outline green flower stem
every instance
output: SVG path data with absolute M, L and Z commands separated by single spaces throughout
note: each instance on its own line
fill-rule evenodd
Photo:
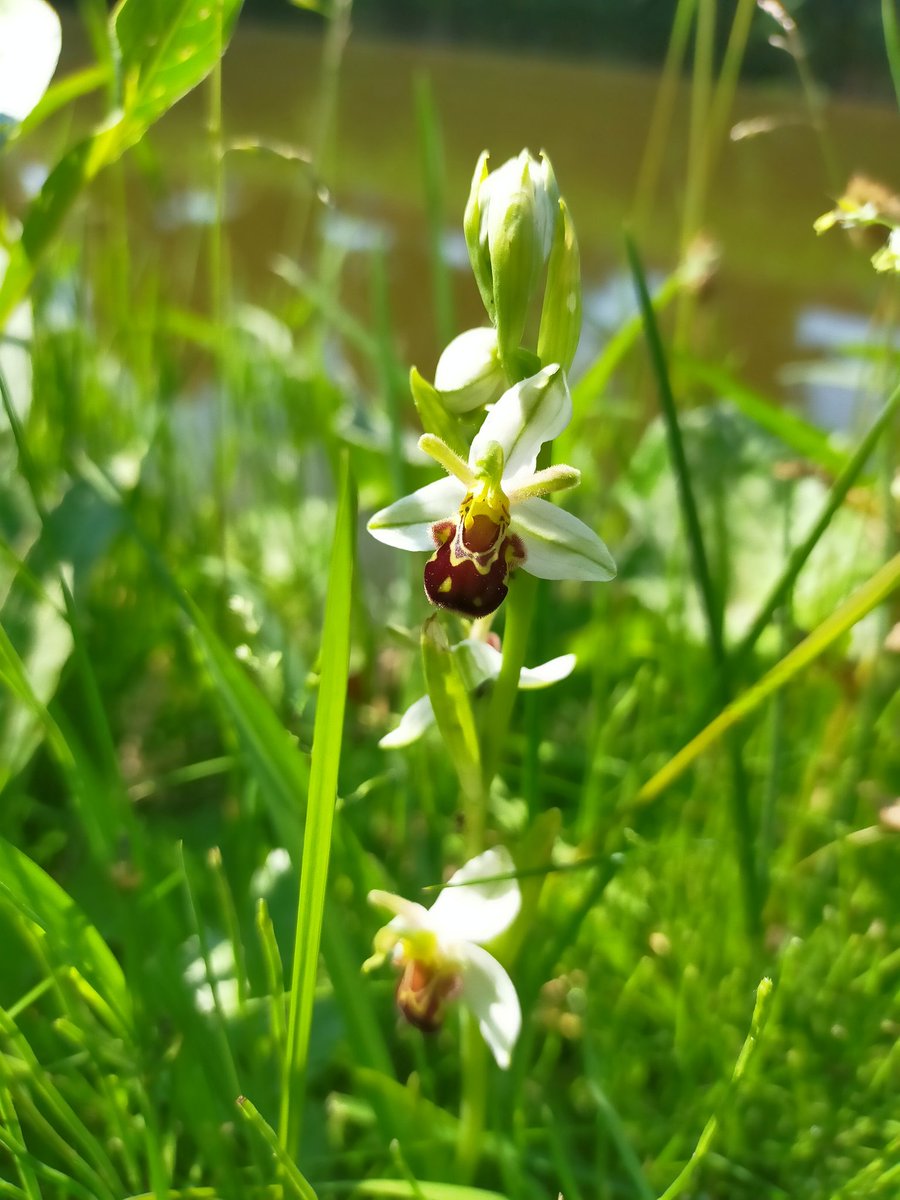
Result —
M 468 1183 L 473 1176 L 480 1157 L 486 1113 L 487 1087 L 487 1047 L 482 1037 L 474 1016 L 466 1010 L 462 1010 L 462 1035 L 461 1046 L 462 1068 L 462 1089 L 459 1134 L 457 1145 L 457 1160 L 463 1182 Z
M 484 789 L 486 794 L 497 770 L 507 737 L 519 686 L 520 671 L 524 667 L 530 631 L 534 613 L 537 588 L 536 578 L 522 571 L 516 578 L 505 603 L 505 619 L 502 666 L 494 687 L 482 747 L 482 758 Z

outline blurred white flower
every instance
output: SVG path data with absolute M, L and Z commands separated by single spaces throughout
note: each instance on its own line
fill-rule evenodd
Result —
M 382 964 L 387 957 L 401 972 L 396 994 L 399 1011 L 414 1026 L 426 1032 L 436 1031 L 442 1024 L 448 1002 L 457 999 L 471 1011 L 500 1069 L 508 1068 L 521 1025 L 521 1011 L 515 988 L 504 967 L 482 946 L 509 929 L 521 906 L 521 893 L 515 878 L 497 879 L 516 870 L 507 849 L 498 846 L 473 858 L 453 875 L 430 909 L 392 893 L 376 890 L 369 893 L 369 902 L 395 914 L 392 920 L 378 931 L 374 940 L 375 954 L 363 965 L 366 971 Z

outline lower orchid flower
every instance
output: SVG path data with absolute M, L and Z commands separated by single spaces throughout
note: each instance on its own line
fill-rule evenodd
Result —
M 453 647 L 453 653 L 459 656 L 462 676 L 468 691 L 473 693 L 486 682 L 496 680 L 502 667 L 502 655 L 500 650 L 486 642 L 473 639 L 464 639 Z M 415 701 L 404 713 L 397 727 L 380 739 L 379 746 L 384 749 L 396 749 L 412 744 L 434 723 L 435 717 L 430 697 L 425 696 Z M 574 668 L 576 661 L 575 654 L 565 654 L 532 668 L 524 668 L 520 671 L 518 687 L 522 690 L 533 690 L 547 687 L 568 677 Z
M 401 971 L 396 994 L 398 1008 L 407 1021 L 424 1032 L 433 1032 L 441 1027 L 448 1004 L 456 998 L 471 1011 L 500 1069 L 508 1068 L 521 1025 L 521 1011 L 515 988 L 505 968 L 483 947 L 510 927 L 521 907 L 521 894 L 516 878 L 496 878 L 514 873 L 514 862 L 506 849 L 498 846 L 477 856 L 455 872 L 430 909 L 392 893 L 376 890 L 369 893 L 369 902 L 395 914 L 392 920 L 375 935 L 373 956 L 363 965 L 366 970 L 379 966 L 387 957 Z
M 406 550 L 434 550 L 424 572 L 425 591 L 431 603 L 475 619 L 494 612 L 506 597 L 508 574 L 519 566 L 539 578 L 605 581 L 615 576 L 615 562 L 602 540 L 584 523 L 541 497 L 579 484 L 580 471 L 564 464 L 536 470 L 539 448 L 563 432 L 572 415 L 572 401 L 562 368 L 554 364 L 508 389 L 491 409 L 474 438 L 467 462 L 435 435 L 424 434 L 418 445 L 446 470 L 450 477 L 430 484 L 374 514 L 367 527 L 383 543 Z

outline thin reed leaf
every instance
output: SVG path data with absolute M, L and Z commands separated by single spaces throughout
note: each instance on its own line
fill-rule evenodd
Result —
M 282 1079 L 278 1143 L 289 1157 L 299 1140 L 306 1073 L 330 855 L 349 666 L 351 609 L 354 577 L 356 514 L 356 496 L 347 458 L 343 458 L 320 655 L 321 675 L 314 730 L 303 844 L 284 1072 Z
M 74 1200 L 97 1200 L 97 1194 L 62 1171 L 44 1164 L 29 1153 L 23 1143 L 15 1137 L 11 1131 L 0 1125 L 0 1145 L 16 1160 L 27 1164 L 35 1175 L 56 1187 L 56 1195 Z M 26 1194 L 20 1189 L 11 1187 L 7 1195 L 21 1196 Z

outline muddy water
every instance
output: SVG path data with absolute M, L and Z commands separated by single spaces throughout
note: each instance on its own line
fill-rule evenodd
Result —
M 483 319 L 458 230 L 477 153 L 487 146 L 498 163 L 525 145 L 548 150 L 577 225 L 585 269 L 587 342 L 598 347 L 621 312 L 621 225 L 629 217 L 658 82 L 652 74 L 615 68 L 402 44 L 368 43 L 351 39 L 343 61 L 332 146 L 325 171 L 337 208 L 324 222 L 330 236 L 350 248 L 348 303 L 366 318 L 370 278 L 363 251 L 378 241 L 385 247 L 393 317 L 403 355 L 430 373 L 439 348 L 434 327 L 423 211 L 424 194 L 413 101 L 416 76 L 428 76 L 441 120 L 446 174 L 447 258 L 456 265 L 454 302 L 458 329 Z M 822 345 L 865 336 L 867 317 L 887 287 L 838 233 L 817 239 L 811 222 L 830 205 L 834 189 L 827 179 L 819 146 L 804 117 L 799 93 L 744 90 L 737 99 L 734 121 L 774 115 L 784 122 L 770 133 L 724 145 L 706 208 L 705 229 L 721 248 L 721 267 L 698 316 L 708 351 L 727 358 L 747 381 L 785 395 L 784 364 L 818 353 Z M 225 118 L 228 134 L 307 145 L 315 128 L 320 82 L 321 44 L 317 38 L 241 26 L 225 62 Z M 272 286 L 272 255 L 293 249 L 309 190 L 302 171 L 234 155 L 229 160 L 229 244 L 233 269 L 249 297 L 264 302 Z M 894 111 L 834 102 L 826 118 L 842 174 L 862 170 L 900 186 L 900 120 Z M 147 226 L 148 238 L 188 217 L 203 218 L 203 179 L 196 178 L 203 103 L 198 95 L 179 106 L 155 136 L 162 171 L 177 200 Z M 657 200 L 641 236 L 644 257 L 653 270 L 671 270 L 679 237 L 686 174 L 688 94 L 679 95 Z

